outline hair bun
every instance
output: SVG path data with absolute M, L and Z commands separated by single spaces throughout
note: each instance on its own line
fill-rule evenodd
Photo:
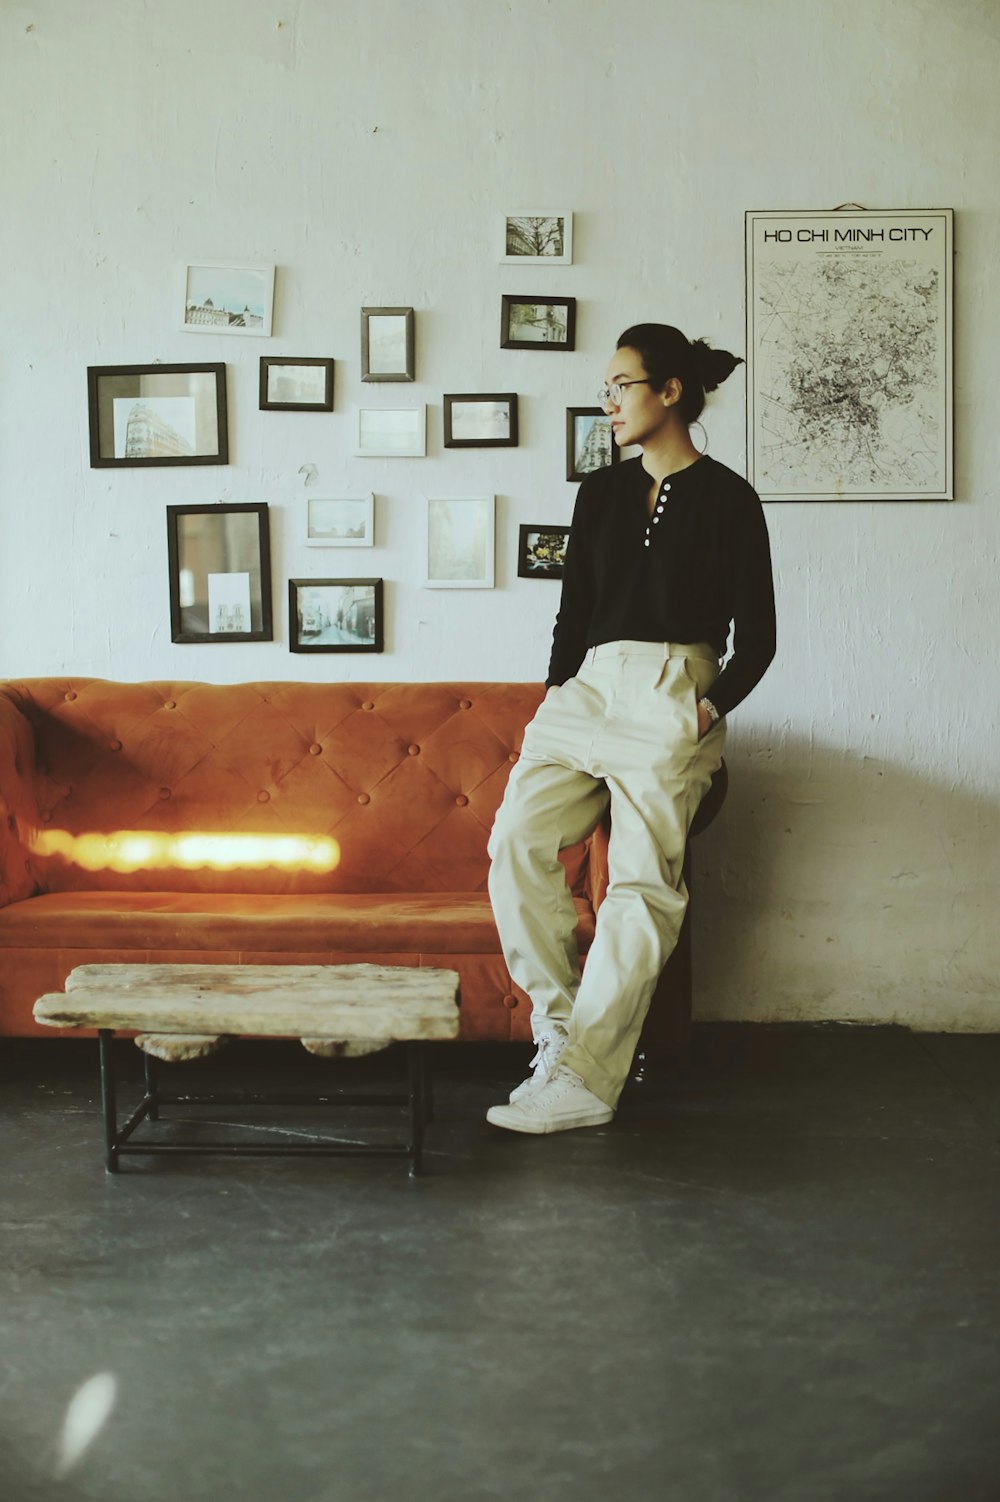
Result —
M 695 371 L 705 393 L 714 391 L 732 372 L 738 364 L 744 363 L 743 359 L 723 350 L 712 349 L 704 338 L 700 338 L 690 342 Z

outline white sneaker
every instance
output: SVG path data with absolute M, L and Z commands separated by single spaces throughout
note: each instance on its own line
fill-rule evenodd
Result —
M 558 1066 L 553 1075 L 516 1102 L 492 1107 L 487 1111 L 487 1121 L 501 1127 L 530 1134 L 544 1134 L 581 1127 L 605 1124 L 613 1119 L 614 1111 L 588 1089 L 578 1075 L 566 1066 Z
M 550 1079 L 555 1072 L 560 1057 L 568 1041 L 566 1035 L 560 1032 L 541 1034 L 536 1040 L 537 1050 L 531 1061 L 532 1075 L 515 1088 L 510 1094 L 509 1101 L 514 1103 L 530 1094 Z

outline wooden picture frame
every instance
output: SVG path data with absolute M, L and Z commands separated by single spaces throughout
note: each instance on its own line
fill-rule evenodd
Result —
M 570 532 L 569 525 L 521 524 L 519 528 L 517 577 L 559 579 L 563 578 L 565 554 Z
M 588 474 L 620 462 L 621 454 L 615 441 L 611 426 L 611 416 L 601 407 L 571 407 L 566 409 L 566 481 L 580 481 Z
M 374 543 L 374 493 L 361 496 L 324 498 L 308 496 L 306 502 L 306 545 L 312 547 L 372 547 Z
M 518 443 L 518 400 L 516 392 L 491 394 L 445 394 L 443 398 L 444 448 L 516 447 Z
M 546 211 L 542 210 L 509 214 L 503 217 L 500 263 L 508 265 L 567 265 L 572 263 L 573 233 L 573 214 L 567 211 Z
M 268 505 L 263 503 L 211 505 L 171 505 L 167 507 L 171 640 L 175 643 L 228 643 L 273 640 Z
M 259 410 L 276 411 L 331 412 L 334 405 L 334 360 L 329 358 L 286 357 L 273 356 L 260 358 L 259 387 Z
M 183 269 L 181 330 L 188 333 L 233 335 L 243 337 L 270 337 L 272 329 L 275 265 L 251 265 L 211 260 L 201 260 L 187 264 Z
M 361 357 L 363 382 L 413 382 L 415 378 L 415 316 L 413 307 L 363 307 L 361 311 Z
M 426 406 L 420 405 L 391 408 L 358 408 L 357 445 L 355 452 L 358 457 L 380 457 L 391 458 L 424 457 L 426 453 Z
M 495 576 L 495 495 L 452 498 L 427 498 L 427 540 L 425 588 L 493 589 Z
M 92 468 L 149 467 L 228 464 L 226 368 L 225 364 L 155 364 L 87 367 L 90 461 Z
M 306 579 L 289 579 L 289 651 L 302 654 L 375 652 L 380 654 L 384 649 L 383 582 L 381 578 L 342 578 Z
M 575 348 L 576 299 L 571 297 L 554 297 L 550 295 L 503 294 L 501 313 L 501 349 L 571 351 Z

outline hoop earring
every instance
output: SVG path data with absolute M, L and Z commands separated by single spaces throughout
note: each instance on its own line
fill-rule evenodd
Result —
M 709 444 L 709 440 L 707 432 L 700 420 L 695 420 L 695 422 L 689 425 L 689 432 L 691 427 L 697 426 L 701 429 L 704 439 L 704 446 L 697 451 L 702 455 L 707 452 Z

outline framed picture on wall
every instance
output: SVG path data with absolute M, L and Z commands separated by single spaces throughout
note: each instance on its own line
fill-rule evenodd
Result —
M 366 382 L 412 382 L 415 378 L 415 356 L 414 311 L 412 307 L 362 307 L 361 315 L 362 380 Z
M 748 478 L 764 501 L 953 500 L 953 210 L 867 211 L 852 205 L 831 211 L 748 211 L 746 215 L 747 403 Z
M 518 558 L 517 576 L 527 578 L 546 578 L 559 579 L 563 577 L 565 556 L 570 530 L 568 526 L 522 524 L 519 529 Z
M 383 581 L 379 579 L 334 578 L 330 579 L 289 579 L 290 652 L 297 653 L 382 652 L 384 639 L 383 618 Z
M 424 405 L 402 408 L 359 408 L 358 415 L 357 455 L 364 457 L 423 457 L 426 452 L 426 409 Z
M 262 357 L 260 361 L 259 390 L 259 409 L 270 411 L 311 411 L 328 412 L 333 410 L 334 360 L 329 358 L 315 359 L 300 357 Z
M 218 261 L 202 261 L 185 266 L 183 274 L 182 311 L 181 327 L 185 332 L 245 336 L 270 337 L 272 330 L 273 296 L 275 269 L 273 265 L 241 265 Z
M 498 394 L 445 394 L 443 399 L 444 409 L 444 447 L 453 448 L 512 447 L 518 445 L 518 420 L 517 397 L 515 393 Z
M 171 640 L 176 643 L 210 643 L 266 641 L 272 640 L 272 617 L 268 507 L 263 503 L 167 506 Z
M 228 463 L 226 368 L 224 364 L 148 365 L 88 367 L 88 390 L 90 467 L 152 467 Z
M 329 498 L 309 497 L 307 501 L 306 544 L 313 547 L 370 547 L 374 545 L 374 494 L 362 496 Z
M 490 496 L 451 498 L 428 498 L 427 505 L 426 587 L 434 588 L 494 588 L 495 496 Z
M 501 264 L 566 265 L 572 263 L 573 214 L 565 211 L 537 211 L 505 215 L 503 219 Z
M 576 299 L 521 295 L 502 295 L 501 347 L 505 349 L 572 351 L 575 346 Z
M 619 462 L 620 454 L 612 434 L 611 417 L 600 407 L 573 407 L 566 410 L 566 476 L 568 481 L 578 481 L 594 471 Z

